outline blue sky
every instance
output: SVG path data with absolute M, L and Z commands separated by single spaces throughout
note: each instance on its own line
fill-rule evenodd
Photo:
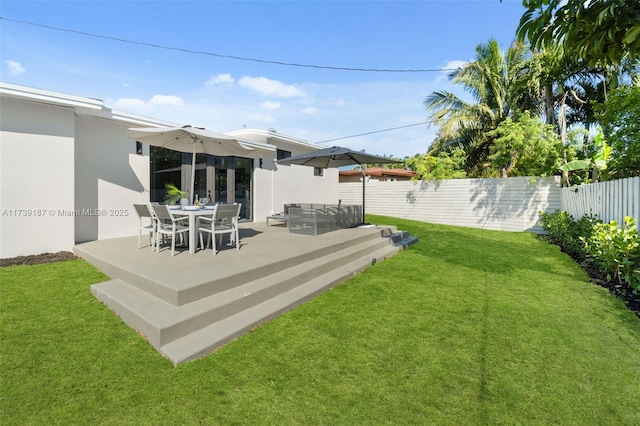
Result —
M 459 88 L 450 85 L 444 72 L 364 72 L 281 65 L 222 57 L 217 55 L 327 67 L 408 70 L 447 69 L 473 59 L 475 46 L 494 37 L 506 49 L 512 40 L 523 9 L 520 0 L 422 1 L 233 1 L 2 1 L 0 5 L 0 31 L 1 81 L 103 100 L 109 108 L 223 132 L 244 128 L 275 129 L 281 133 L 315 142 L 425 122 L 426 114 L 422 101 L 434 90 L 448 90 L 463 96 Z M 438 129 L 420 125 L 321 144 L 325 146 L 342 145 L 380 155 L 407 156 L 426 152 Z M 77 31 L 64 32 L 12 20 Z M 80 35 L 78 31 L 131 42 Z M 150 44 L 178 49 L 156 48 Z

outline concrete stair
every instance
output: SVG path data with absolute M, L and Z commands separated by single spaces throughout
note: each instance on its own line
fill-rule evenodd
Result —
M 121 274 L 124 278 L 117 278 L 91 286 L 91 293 L 108 306 L 130 326 L 144 334 L 149 343 L 176 365 L 206 355 L 222 345 L 246 333 L 257 325 L 283 313 L 323 292 L 377 262 L 385 259 L 417 240 L 404 232 L 385 227 L 382 232 L 372 233 L 338 242 L 304 253 L 252 268 L 248 268 L 228 276 L 190 286 L 168 290 L 166 284 L 158 283 L 156 289 L 147 276 L 137 279 L 131 271 Z

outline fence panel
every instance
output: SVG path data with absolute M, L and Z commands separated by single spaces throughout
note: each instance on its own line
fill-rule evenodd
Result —
M 597 216 L 605 222 L 614 220 L 622 224 L 626 215 L 636 219 L 636 223 L 640 224 L 640 177 L 628 178 L 561 189 L 561 208 L 569 213 L 576 219 L 586 215 Z
M 403 218 L 427 222 L 498 230 L 542 232 L 538 224 L 540 211 L 552 212 L 560 208 L 560 186 L 558 178 L 532 178 L 521 177 L 502 179 L 460 179 L 437 181 L 405 181 L 387 182 L 371 180 L 366 185 L 366 213 Z M 362 182 L 346 182 L 339 185 L 339 196 L 345 204 L 360 204 L 362 200 Z

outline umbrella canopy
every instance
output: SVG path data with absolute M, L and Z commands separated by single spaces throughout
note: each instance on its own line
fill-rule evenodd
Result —
M 149 145 L 161 147 L 181 152 L 192 153 L 192 170 L 190 198 L 193 203 L 195 183 L 195 172 L 196 154 L 201 153 L 220 156 L 240 156 L 245 155 L 253 149 L 241 145 L 240 140 L 224 134 L 187 125 L 182 127 L 130 128 L 128 137 Z
M 379 163 L 398 163 L 400 161 L 374 155 L 368 154 L 362 151 L 357 151 L 344 147 L 339 147 L 336 146 L 312 152 L 298 155 L 279 160 L 277 164 L 288 164 L 305 165 L 314 167 L 327 168 L 338 167 L 359 164 L 357 165 Z
M 331 168 L 351 165 L 380 164 L 399 163 L 400 161 L 375 155 L 367 154 L 362 151 L 357 151 L 344 147 L 339 147 L 336 146 L 312 152 L 298 155 L 279 160 L 277 163 L 281 165 L 301 165 L 324 168 Z M 364 224 L 365 206 L 365 182 L 364 167 L 362 167 L 363 172 L 362 203 L 362 221 Z

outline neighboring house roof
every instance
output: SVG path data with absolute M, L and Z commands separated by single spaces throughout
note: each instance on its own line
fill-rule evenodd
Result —
M 369 168 L 365 168 L 365 176 L 375 176 L 380 177 L 384 176 L 395 177 L 408 177 L 410 178 L 415 176 L 415 172 L 413 171 L 401 169 L 370 168 Z M 339 173 L 340 176 L 361 176 L 363 172 L 359 169 L 354 169 L 352 170 L 341 170 Z

